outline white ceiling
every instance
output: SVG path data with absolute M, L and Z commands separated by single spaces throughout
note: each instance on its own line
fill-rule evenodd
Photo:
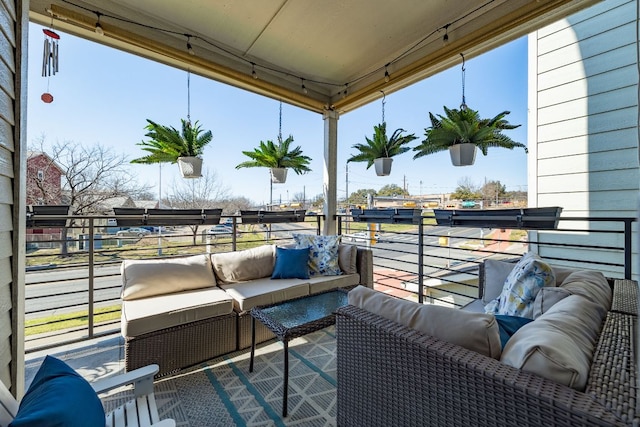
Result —
M 58 0 L 30 0 L 30 19 L 47 27 L 52 23 L 55 28 L 161 62 L 192 71 L 207 77 L 318 112 L 331 108 L 343 113 L 379 98 L 382 89 L 387 95 L 460 62 L 462 52 L 467 59 L 597 2 L 594 0 L 394 0 Z M 100 36 L 94 32 L 99 12 L 104 35 Z M 194 56 L 187 53 L 187 41 L 193 46 Z M 251 78 L 253 64 L 258 79 Z M 449 43 L 442 42 L 446 31 Z M 389 81 L 385 81 L 385 69 L 389 74 Z

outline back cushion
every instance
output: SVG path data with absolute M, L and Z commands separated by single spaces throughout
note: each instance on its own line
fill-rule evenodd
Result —
M 215 274 L 219 282 L 225 284 L 231 284 L 260 278 L 269 277 L 272 275 L 275 262 L 275 245 L 264 245 L 262 246 L 240 251 L 211 254 L 211 260 Z
M 510 262 L 488 259 L 484 261 L 484 283 L 483 296 L 482 300 L 485 305 L 498 297 L 501 293 L 506 279 L 514 268 L 515 264 Z
M 607 311 L 610 309 L 612 300 L 612 291 L 604 275 L 598 271 L 577 271 L 569 274 L 559 287 L 570 292 L 573 294 L 580 295 L 601 306 Z
M 502 353 L 501 361 L 506 364 L 525 371 L 531 372 L 581 391 L 585 388 L 595 347 L 606 311 L 600 306 L 579 295 L 570 295 L 555 304 L 544 314 L 534 321 L 523 326 L 509 339 Z
M 340 269 L 346 274 L 354 274 L 358 273 L 357 268 L 357 248 L 355 245 L 345 244 L 340 244 L 338 248 L 338 261 Z
M 348 293 L 349 304 L 356 306 L 423 333 L 496 359 L 500 357 L 501 347 L 499 328 L 494 316 L 481 313 L 474 313 L 446 307 L 433 305 L 424 305 L 411 301 L 396 298 L 359 285 Z
M 196 289 L 215 286 L 216 282 L 208 255 L 204 254 L 181 258 L 150 260 L 124 260 L 121 265 L 122 289 L 122 300 L 132 300 Z

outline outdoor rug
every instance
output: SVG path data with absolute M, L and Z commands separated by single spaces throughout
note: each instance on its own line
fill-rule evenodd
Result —
M 174 418 L 178 426 L 200 427 L 239 426 L 335 426 L 336 406 L 336 393 L 335 326 L 292 340 L 289 344 L 289 381 L 288 416 L 282 419 L 283 361 L 283 344 L 278 341 L 270 341 L 257 346 L 253 373 L 249 373 L 250 349 L 217 358 L 170 377 L 159 379 L 155 386 L 156 399 L 162 418 Z M 127 398 L 125 393 L 111 397 L 104 402 L 107 408 L 119 404 Z

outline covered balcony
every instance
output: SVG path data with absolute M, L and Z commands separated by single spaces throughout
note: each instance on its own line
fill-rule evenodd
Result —
M 180 5 L 168 1 L 2 1 L 5 17 L 0 51 L 7 77 L 0 82 L 0 220 L 3 298 L 0 345 L 0 379 L 14 395 L 21 398 L 44 353 L 57 354 L 90 380 L 124 370 L 122 340 L 118 337 L 119 262 L 133 254 L 137 257 L 157 258 L 187 253 L 233 251 L 266 243 L 288 243 L 291 232 L 302 229 L 324 235 L 340 234 L 349 243 L 373 248 L 375 289 L 427 304 L 461 307 L 478 296 L 479 263 L 488 258 L 517 258 L 529 249 L 562 266 L 601 271 L 609 278 L 637 283 L 637 190 L 640 182 L 638 164 L 637 44 L 638 1 L 599 1 L 541 0 L 461 2 L 295 2 L 230 4 L 194 0 Z M 161 228 L 152 235 L 111 237 L 101 221 L 109 218 L 76 218 L 85 222 L 69 239 L 53 238 L 45 243 L 28 241 L 26 231 L 30 226 L 25 218 L 27 28 L 30 21 L 48 26 L 54 19 L 57 29 L 318 113 L 324 121 L 323 215 L 265 230 L 249 228 L 234 220 L 232 236 L 223 237 L 181 228 L 166 234 Z M 338 117 L 459 63 L 462 50 L 468 58 L 530 33 L 529 207 L 562 206 L 563 214 L 556 230 L 436 225 L 430 215 L 421 216 L 418 223 L 394 228 L 374 221 L 352 222 L 352 216 L 338 215 L 336 146 L 339 144 Z M 295 385 L 291 395 L 292 419 L 284 420 L 278 414 L 281 397 L 277 383 L 247 377 L 247 353 L 233 354 L 216 361 L 223 369 L 214 375 L 204 366 L 195 367 L 202 374 L 189 383 L 187 375 L 158 379 L 155 392 L 162 394 L 164 415 L 175 418 L 179 425 L 214 425 L 212 411 L 197 415 L 199 408 L 214 408 L 220 425 L 248 425 L 246 407 L 265 409 L 250 422 L 279 425 L 305 420 L 309 425 L 335 425 L 335 377 L 325 374 L 332 365 L 320 367 L 324 356 L 318 349 L 334 338 L 332 330 L 297 341 L 300 364 L 308 367 L 330 387 L 314 392 Z M 634 390 L 607 406 L 616 408 L 620 424 L 633 422 L 635 405 L 635 370 L 626 383 Z M 41 258 L 43 246 L 72 249 L 66 259 L 78 261 L 63 267 Z M 261 366 L 277 366 L 281 352 L 277 344 L 267 344 L 258 352 Z M 249 388 L 253 396 L 263 396 L 257 405 L 244 406 L 239 400 Z M 208 381 L 207 387 L 225 392 L 203 393 L 195 382 Z M 275 393 L 253 394 L 257 384 Z M 625 354 L 620 359 L 637 361 L 635 354 Z M 594 374 L 606 384 L 609 373 Z M 111 399 L 114 406 L 122 400 L 121 394 Z

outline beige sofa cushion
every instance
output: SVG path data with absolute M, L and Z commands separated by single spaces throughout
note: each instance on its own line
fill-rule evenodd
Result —
M 236 311 L 243 312 L 260 305 L 266 305 L 284 301 L 294 298 L 309 295 L 309 280 L 295 279 L 280 279 L 274 280 L 269 277 L 244 282 L 225 284 L 220 284 L 220 286 L 227 294 L 233 298 Z
M 262 246 L 240 251 L 211 254 L 211 260 L 216 277 L 221 284 L 228 284 L 242 282 L 271 276 L 275 262 L 275 245 L 264 245 Z
M 607 311 L 610 309 L 612 301 L 612 291 L 604 275 L 598 271 L 590 271 L 584 270 L 573 272 L 566 277 L 560 286 L 563 289 L 567 290 L 573 294 L 580 295 L 597 304 Z
M 493 315 L 478 313 L 467 312 L 452 308 L 433 305 L 423 305 L 410 301 L 396 298 L 362 286 L 358 286 L 349 292 L 349 304 L 356 306 L 423 333 L 477 352 L 496 359 L 500 357 L 501 347 L 498 325 Z
M 355 245 L 347 244 L 340 244 L 338 248 L 338 262 L 340 268 L 344 274 L 357 274 L 357 248 Z
M 214 287 L 197 290 L 180 292 L 141 299 L 123 301 L 121 316 L 121 332 L 124 337 L 133 337 L 163 329 L 213 317 L 230 314 L 233 310 L 233 299 L 221 289 Z
M 215 286 L 216 282 L 208 255 L 195 255 L 190 257 L 152 260 L 124 260 L 121 265 L 122 290 L 121 295 L 122 299 L 127 301 L 172 293 Z
M 569 290 L 558 287 L 543 287 L 536 296 L 533 306 L 533 319 L 536 319 L 549 310 L 556 303 L 572 294 Z
M 545 313 L 534 321 L 522 327 L 510 338 L 502 352 L 501 361 L 506 364 L 525 371 L 531 372 L 581 391 L 584 390 L 588 377 L 594 350 L 606 310 L 600 305 L 594 303 L 579 295 L 571 295 L 558 302 Z
M 348 287 L 351 286 L 358 285 L 360 277 L 358 274 L 342 274 L 344 275 L 330 276 L 317 276 L 309 278 L 309 287 L 310 285 L 309 293 L 312 294 L 336 288 Z

